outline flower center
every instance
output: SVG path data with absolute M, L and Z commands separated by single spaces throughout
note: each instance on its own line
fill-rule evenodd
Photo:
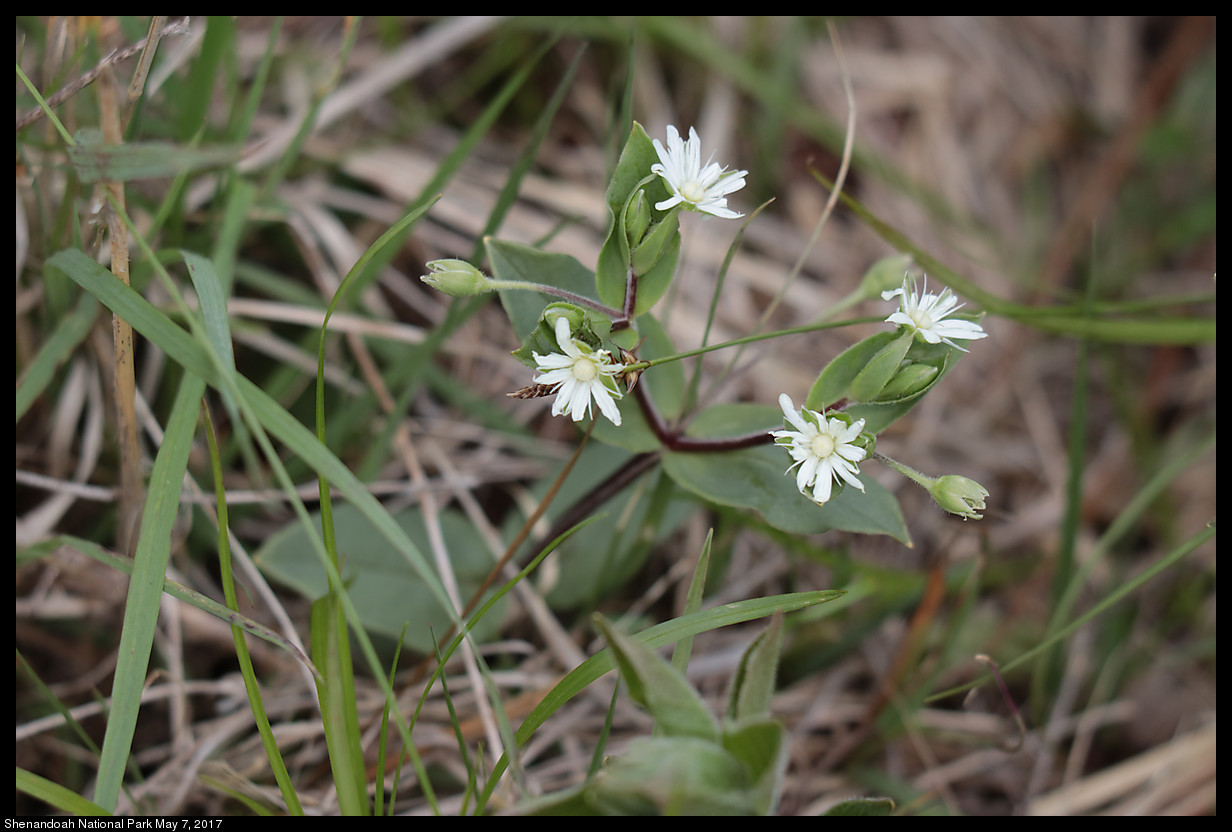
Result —
M 598 374 L 598 370 L 596 365 L 593 360 L 585 357 L 580 357 L 573 363 L 572 370 L 574 376 L 578 381 L 585 382 L 592 381 Z
M 918 309 L 910 315 L 919 330 L 927 330 L 933 328 L 934 322 L 930 314 L 922 309 Z
M 704 198 L 706 191 L 697 181 L 689 181 L 684 184 L 680 192 L 681 196 L 687 201 L 695 204 L 699 202 Z
M 820 434 L 813 439 L 810 445 L 810 451 L 815 456 L 823 459 L 832 454 L 835 448 L 835 443 L 832 437 L 827 434 Z

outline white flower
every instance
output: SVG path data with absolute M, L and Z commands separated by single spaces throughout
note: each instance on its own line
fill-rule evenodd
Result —
M 926 278 L 922 293 L 917 293 L 914 278 L 908 271 L 901 288 L 882 292 L 882 299 L 889 300 L 899 296 L 899 310 L 889 316 L 885 321 L 912 328 L 925 341 L 930 344 L 944 343 L 963 351 L 968 351 L 950 339 L 973 340 L 988 336 L 979 324 L 961 319 L 946 319 L 963 305 L 947 286 L 940 294 L 927 293 Z
M 813 486 L 811 499 L 819 505 L 824 505 L 831 497 L 833 480 L 844 481 L 864 492 L 864 485 L 858 478 L 858 463 L 866 457 L 867 449 L 854 443 L 859 437 L 866 422 L 862 419 L 849 424 L 842 418 L 832 417 L 828 418 L 814 411 L 804 409 L 797 412 L 792 401 L 785 393 L 778 398 L 786 421 L 797 429 L 772 432 L 777 443 L 786 447 L 795 462 L 786 471 L 799 466 L 796 476 L 796 484 L 801 493 L 807 496 L 806 487 Z
M 700 140 L 694 128 L 690 128 L 688 141 L 682 141 L 675 126 L 668 125 L 667 130 L 667 149 L 656 138 L 653 143 L 661 163 L 652 164 L 651 171 L 664 179 L 673 195 L 666 200 L 655 204 L 657 210 L 668 210 L 680 203 L 691 209 L 730 219 L 744 216 L 727 208 L 727 195 L 744 187 L 745 170 L 727 172 L 711 159 L 702 167 Z
M 556 318 L 555 331 L 558 345 L 564 354 L 554 353 L 543 356 L 536 353 L 532 354 L 542 374 L 534 378 L 534 383 L 556 387 L 557 396 L 551 415 L 570 415 L 576 423 L 585 415 L 591 415 L 591 402 L 592 398 L 604 415 L 618 427 L 621 423 L 621 415 L 614 401 L 622 396 L 614 377 L 625 369 L 623 364 L 612 363 L 610 353 L 605 350 L 594 350 L 586 343 L 573 338 L 566 317 Z

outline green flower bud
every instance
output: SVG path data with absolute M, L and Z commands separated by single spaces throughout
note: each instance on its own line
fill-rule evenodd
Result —
M 432 272 L 420 277 L 423 282 L 453 297 L 467 297 L 479 295 L 493 290 L 490 280 L 475 267 L 466 261 L 458 259 L 431 260 L 427 265 Z
M 640 276 L 648 273 L 671 247 L 673 242 L 679 239 L 679 220 L 678 213 L 673 211 L 665 218 L 651 227 L 633 251 L 631 265 L 635 274 Z
M 630 250 L 634 250 L 639 246 L 651 220 L 651 209 L 645 197 L 644 190 L 639 190 L 626 210 L 624 218 L 625 230 Z
M 877 403 L 888 403 L 900 401 L 917 395 L 928 389 L 937 378 L 940 372 L 938 368 L 929 364 L 904 361 L 895 375 L 878 394 L 876 399 Z
M 975 511 L 985 509 L 985 498 L 990 494 L 983 486 L 971 479 L 956 475 L 947 475 L 934 479 L 928 487 L 930 493 L 939 506 L 951 513 L 967 519 L 981 519 L 981 515 Z

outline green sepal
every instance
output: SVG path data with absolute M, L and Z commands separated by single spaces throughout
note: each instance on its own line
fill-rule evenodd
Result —
M 538 368 L 533 354 L 546 355 L 552 353 L 563 353 L 564 349 L 557 342 L 555 328 L 557 319 L 563 317 L 569 321 L 570 332 L 574 339 L 583 342 L 593 350 L 603 349 L 610 336 L 612 322 L 605 316 L 566 302 L 552 302 L 545 307 L 538 324 L 524 339 L 521 346 L 511 354 L 532 368 Z

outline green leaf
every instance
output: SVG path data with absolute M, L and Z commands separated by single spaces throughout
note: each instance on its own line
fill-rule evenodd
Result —
M 777 611 L 788 612 L 841 598 L 847 593 L 843 590 L 818 590 L 739 601 L 687 614 L 651 627 L 632 637 L 652 649 L 679 642 L 682 638 L 721 627 L 768 616 Z M 517 747 L 524 747 L 549 717 L 616 665 L 609 647 L 588 659 L 565 676 L 536 706 L 517 730 Z M 485 785 L 480 802 L 485 803 L 509 766 L 508 749 L 496 763 Z
M 757 813 L 764 815 L 773 813 L 781 793 L 790 748 L 784 727 L 778 721 L 768 717 L 738 721 L 725 726 L 722 741 L 723 747 L 746 766 L 752 784 L 751 793 L 754 798 Z
M 20 767 L 16 767 L 16 789 L 40 800 L 52 807 L 68 814 L 80 817 L 95 816 L 111 816 L 110 812 L 61 785 Z M 89 823 L 78 821 L 81 826 L 88 827 Z
M 229 165 L 239 160 L 242 150 L 241 146 L 193 147 L 155 141 L 110 145 L 102 144 L 101 137 L 99 142 L 80 143 L 67 148 L 69 158 L 82 181 L 92 183 L 103 181 L 128 181 L 156 178 L 167 178 L 193 171 Z M 79 134 L 78 139 L 91 137 Z
M 585 790 L 587 801 L 596 806 L 601 814 L 612 815 L 734 816 L 757 814 L 746 766 L 717 743 L 686 737 L 642 737 L 631 742 L 624 753 L 599 772 L 591 786 Z
M 204 384 L 198 377 L 184 376 L 181 382 L 150 477 L 127 596 L 112 695 L 112 704 L 99 761 L 99 776 L 95 785 L 94 802 L 109 812 L 115 809 L 134 735 L 158 619 L 172 539 L 172 529 L 179 511 L 182 481 L 186 470 Z
M 593 609 L 612 592 L 625 584 L 641 569 L 652 550 L 652 541 L 663 540 L 696 511 L 696 502 L 659 471 L 653 470 L 639 478 L 610 499 L 599 514 L 592 515 L 591 522 L 564 541 L 541 574 L 540 590 L 554 610 Z M 570 493 L 585 494 L 615 473 L 633 458 L 623 449 L 592 441 L 585 448 L 566 485 Z M 511 517 L 507 537 L 511 541 L 522 521 L 521 517 Z M 533 492 L 540 499 L 552 478 L 551 472 Z M 548 516 L 555 522 L 568 507 L 562 503 L 558 510 L 550 509 Z
M 899 335 L 871 356 L 865 366 L 858 371 L 850 383 L 848 397 L 855 402 L 872 402 L 878 399 L 882 391 L 898 371 L 903 360 L 913 340 L 912 330 L 902 328 Z
M 522 244 L 488 238 L 485 242 L 492 275 L 495 279 L 546 284 L 596 301 L 594 274 L 571 255 L 545 251 Z M 538 326 L 544 309 L 549 304 L 563 299 L 529 290 L 501 290 L 499 294 L 519 342 L 528 338 Z
M 816 380 L 803 407 L 819 412 L 841 400 L 849 399 L 855 403 L 843 409 L 855 419 L 865 419 L 864 432 L 877 434 L 911 410 L 925 393 L 941 381 L 964 353 L 946 344 L 931 345 L 913 337 L 909 330 L 877 333 L 849 347 L 826 366 Z M 892 396 L 897 390 L 903 396 L 887 401 L 870 401 L 888 392 Z M 912 385 L 906 392 L 899 389 L 895 371 L 903 377 L 903 385 Z M 933 371 L 902 368 L 904 362 L 910 365 L 932 367 Z M 899 361 L 894 360 L 905 340 L 906 348 Z M 886 369 L 892 370 L 890 376 L 883 379 Z
M 440 636 L 454 621 L 395 546 L 355 506 L 345 502 L 334 507 L 334 532 L 340 559 L 339 570 L 366 629 L 396 640 L 406 624 L 406 645 L 425 655 L 433 652 L 432 629 Z M 328 592 L 327 576 L 317 559 L 304 556 L 310 545 L 303 525 L 294 521 L 267 539 L 253 559 L 271 579 L 295 590 L 308 599 L 320 598 Z M 483 582 L 493 564 L 483 540 L 470 522 L 453 512 L 440 513 L 441 530 L 462 595 L 467 601 Z M 408 509 L 392 516 L 395 521 L 421 551 L 430 551 L 427 532 L 419 509 Z M 485 617 L 476 627 L 475 638 L 481 641 L 497 635 L 501 617 L 499 613 Z
M 771 620 L 770 626 L 754 640 L 744 653 L 730 684 L 726 716 L 733 721 L 768 716 L 770 702 L 776 689 L 778 663 L 782 640 L 782 613 L 776 613 Z
M 668 737 L 689 737 L 713 741 L 719 738 L 718 726 L 700 696 L 689 684 L 683 675 L 641 642 L 615 628 L 601 616 L 596 614 L 594 621 L 610 647 L 632 699 L 654 717 L 656 730 Z
M 876 355 L 899 339 L 897 331 L 884 331 L 875 334 L 849 347 L 829 362 L 815 381 L 804 403 L 805 408 L 823 413 L 826 408 L 844 399 L 852 398 L 851 389 L 857 377 L 874 359 Z
M 91 295 L 82 295 L 75 310 L 57 322 L 54 329 L 43 343 L 33 361 L 26 365 L 17 381 L 15 399 L 16 421 L 21 418 L 51 382 L 58 367 L 66 361 L 91 330 L 99 310 L 98 302 Z

